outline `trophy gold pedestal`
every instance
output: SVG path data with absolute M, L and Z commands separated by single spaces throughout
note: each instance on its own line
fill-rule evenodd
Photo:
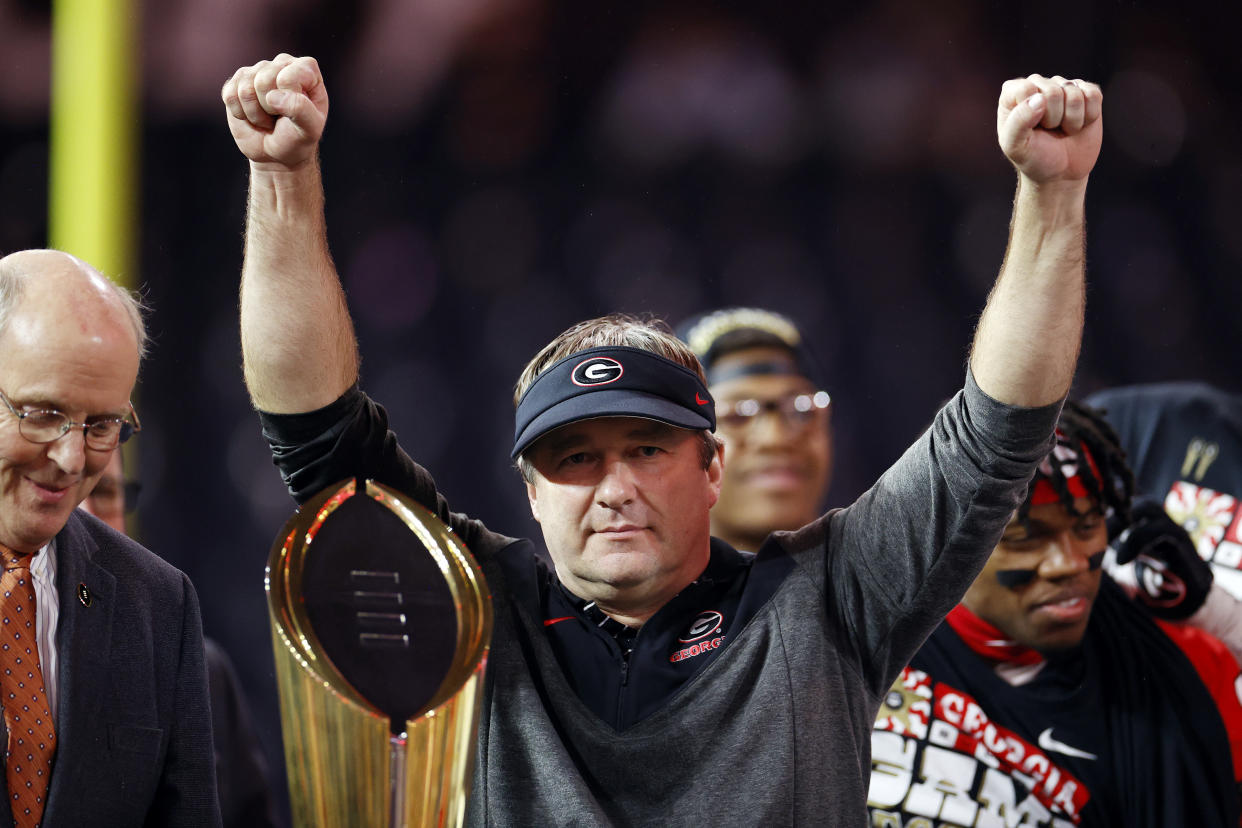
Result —
M 464 818 L 473 765 L 474 744 L 492 624 L 490 596 L 480 568 L 461 542 L 438 517 L 408 497 L 375 482 L 346 480 L 329 488 L 308 502 L 287 522 L 270 553 L 266 582 L 293 822 L 308 828 L 411 828 L 460 825 Z

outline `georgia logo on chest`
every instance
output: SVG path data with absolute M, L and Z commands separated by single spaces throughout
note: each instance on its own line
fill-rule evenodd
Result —
M 719 648 L 725 641 L 723 630 L 724 617 L 719 611 L 709 610 L 700 613 L 677 640 L 678 645 L 687 645 L 676 648 L 670 655 L 669 662 L 676 663 L 698 656 Z

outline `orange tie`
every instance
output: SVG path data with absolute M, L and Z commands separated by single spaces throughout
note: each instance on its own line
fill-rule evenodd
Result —
M 54 725 L 47 701 L 37 645 L 35 603 L 35 591 L 29 568 L 31 556 L 0 546 L 4 569 L 0 579 L 0 697 L 8 739 L 5 757 L 5 773 L 15 828 L 36 828 L 41 822 L 56 744 Z

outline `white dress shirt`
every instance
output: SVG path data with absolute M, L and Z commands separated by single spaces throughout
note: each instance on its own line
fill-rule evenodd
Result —
M 55 643 L 59 612 L 59 604 L 56 586 L 56 568 L 55 545 L 54 539 L 31 558 L 30 568 L 36 599 L 36 637 L 47 702 L 54 722 L 57 714 L 57 674 L 58 655 Z

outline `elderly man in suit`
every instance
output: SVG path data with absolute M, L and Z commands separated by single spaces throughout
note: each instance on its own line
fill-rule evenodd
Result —
M 76 507 L 93 488 L 117 446 L 139 428 L 130 400 L 145 341 L 141 311 L 135 299 L 83 262 L 61 251 L 21 251 L 0 259 L 0 559 L 0 696 L 6 740 L 0 826 L 219 826 L 200 616 L 195 592 L 184 574 Z

